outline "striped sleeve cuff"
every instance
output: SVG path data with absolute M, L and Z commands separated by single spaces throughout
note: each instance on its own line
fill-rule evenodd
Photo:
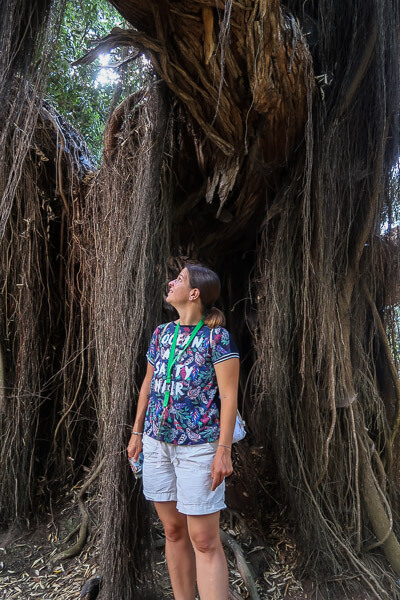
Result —
M 233 358 L 236 358 L 240 359 L 240 357 L 238 353 L 236 352 L 231 352 L 233 353 L 229 353 L 222 356 L 213 362 L 214 365 L 219 363 Z

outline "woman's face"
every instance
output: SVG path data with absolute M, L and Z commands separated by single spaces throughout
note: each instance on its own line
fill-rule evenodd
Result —
M 189 273 L 185 267 L 179 274 L 175 280 L 173 280 L 168 283 L 169 290 L 166 299 L 167 302 L 174 306 L 178 304 L 183 304 L 190 301 L 189 299 L 194 291 L 190 286 L 189 277 Z

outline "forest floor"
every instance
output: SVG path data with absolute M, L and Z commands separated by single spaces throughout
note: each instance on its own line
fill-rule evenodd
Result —
M 0 600 L 18 599 L 23 600 L 74 600 L 79 598 L 84 583 L 100 571 L 96 560 L 98 532 L 92 529 L 88 542 L 79 556 L 59 562 L 52 562 L 53 557 L 67 546 L 74 544 L 76 535 L 66 545 L 62 542 L 75 528 L 80 519 L 77 505 L 70 503 L 55 515 L 46 517 L 37 528 L 24 532 L 13 529 L 0 534 Z M 321 595 L 317 583 L 299 578 L 298 567 L 299 553 L 290 535 L 283 514 L 271 515 L 270 535 L 263 544 L 248 529 L 240 515 L 232 511 L 226 511 L 221 526 L 227 534 L 240 545 L 256 585 L 260 600 L 326 600 L 326 595 Z M 162 544 L 156 543 L 153 567 L 153 577 L 157 584 L 155 600 L 173 600 Z M 227 547 L 226 552 L 228 561 L 231 599 L 250 598 L 234 554 Z M 337 600 L 372 600 L 368 594 L 359 591 L 354 593 L 336 592 L 328 597 Z M 154 524 L 153 539 L 161 540 L 162 526 L 155 520 Z

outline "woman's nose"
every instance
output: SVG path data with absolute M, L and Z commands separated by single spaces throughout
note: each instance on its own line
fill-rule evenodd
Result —
M 172 280 L 168 283 L 168 287 L 172 287 L 175 281 L 176 280 Z

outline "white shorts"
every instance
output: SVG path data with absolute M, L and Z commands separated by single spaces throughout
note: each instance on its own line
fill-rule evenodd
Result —
M 202 515 L 214 513 L 226 507 L 224 500 L 225 490 L 225 480 L 218 486 L 215 491 L 211 491 L 212 480 L 211 473 L 211 467 L 216 451 L 218 442 L 206 443 L 195 445 L 176 445 L 158 441 L 144 434 L 143 439 L 143 452 L 144 456 L 143 471 L 143 491 L 146 499 L 156 502 L 177 501 L 177 511 L 187 515 Z

